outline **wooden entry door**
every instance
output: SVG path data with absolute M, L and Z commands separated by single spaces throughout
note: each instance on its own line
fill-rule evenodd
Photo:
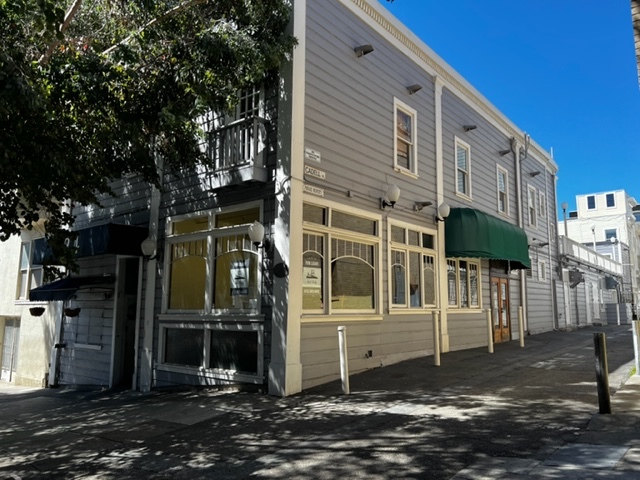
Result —
M 497 343 L 508 341 L 512 338 L 510 329 L 511 325 L 510 319 L 509 296 L 509 282 L 507 278 L 492 277 L 491 282 L 492 308 L 492 312 L 494 335 L 494 342 Z

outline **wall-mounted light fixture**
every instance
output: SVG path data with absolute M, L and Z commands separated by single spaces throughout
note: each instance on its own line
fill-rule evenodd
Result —
M 365 45 L 361 45 L 354 48 L 354 52 L 355 52 L 357 57 L 361 57 L 370 53 L 374 51 L 374 49 L 372 45 L 368 44 L 363 44 Z
M 157 242 L 150 237 L 146 237 L 140 245 L 143 257 L 148 260 L 153 260 L 157 258 L 156 251 L 157 246 Z
M 440 221 L 443 221 L 449 216 L 450 212 L 450 207 L 447 203 L 443 202 L 438 207 L 437 212 L 434 217 L 434 223 L 436 223 Z
M 384 197 L 380 197 L 380 209 L 385 209 L 383 208 L 389 207 L 394 208 L 395 203 L 397 202 L 400 196 L 400 189 L 394 184 L 388 185 L 388 187 Z
M 504 156 L 510 153 L 511 153 L 511 149 L 504 149 L 506 150 L 501 150 L 498 152 L 500 156 Z
M 540 171 L 533 171 L 528 174 L 532 177 L 534 177 L 540 174 L 542 172 Z
M 466 124 L 468 125 L 463 125 L 463 130 L 466 132 L 473 130 L 475 130 L 477 127 L 477 125 L 473 124 Z
M 532 243 L 528 245 L 531 249 L 531 247 L 538 249 L 536 248 L 541 248 L 549 245 L 549 242 L 538 241 L 536 240 L 538 239 L 534 238 L 532 239 Z
M 409 94 L 411 95 L 416 93 L 422 89 L 423 88 L 422 86 L 418 84 L 414 84 L 406 87 Z
M 254 221 L 248 228 L 248 235 L 252 243 L 258 248 L 269 249 L 270 245 L 270 241 L 264 237 L 265 233 L 265 228 L 260 222 Z
M 424 201 L 422 202 L 415 202 L 414 207 L 414 211 L 420 211 L 425 207 L 432 205 L 432 202 L 430 201 Z
M 568 238 L 568 231 L 567 218 L 566 213 L 568 206 L 567 202 L 561 202 L 561 207 L 563 211 L 564 233 L 564 237 Z

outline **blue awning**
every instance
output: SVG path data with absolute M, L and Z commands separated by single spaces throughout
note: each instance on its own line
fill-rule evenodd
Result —
M 113 285 L 115 278 L 111 275 L 103 275 L 99 276 L 81 276 L 64 278 L 42 286 L 32 289 L 29 293 L 29 301 L 64 301 L 69 299 L 81 288 L 105 286 L 105 287 Z
M 142 256 L 142 252 L 140 246 L 142 242 L 148 235 L 148 228 L 145 227 L 111 223 L 82 229 L 77 231 L 77 240 L 71 243 L 77 245 L 77 258 L 108 254 Z M 48 264 L 56 264 L 45 238 L 34 241 L 32 264 L 41 266 L 46 259 Z

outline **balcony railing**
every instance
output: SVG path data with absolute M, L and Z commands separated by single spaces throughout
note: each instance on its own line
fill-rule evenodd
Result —
M 588 247 L 563 236 L 560 236 L 560 253 L 579 261 L 595 266 L 602 270 L 622 276 L 623 274 L 623 268 L 622 264 L 614 261 L 608 257 L 597 253 L 592 249 Z
M 209 165 L 202 170 L 201 175 L 204 186 L 209 189 L 214 189 L 229 185 L 251 181 L 266 182 L 268 178 L 268 174 L 265 164 L 266 130 L 265 125 L 266 119 L 258 117 L 251 117 L 236 121 L 210 132 L 208 137 L 207 150 Z

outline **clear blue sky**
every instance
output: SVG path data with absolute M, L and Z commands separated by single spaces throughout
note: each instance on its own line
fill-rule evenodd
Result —
M 396 0 L 392 3 L 380 0 L 382 4 L 521 129 L 525 131 L 542 147 L 548 151 L 552 148 L 558 167 L 558 204 L 566 200 L 570 210 L 575 209 L 575 195 L 623 189 L 640 201 L 640 97 L 629 0 Z

